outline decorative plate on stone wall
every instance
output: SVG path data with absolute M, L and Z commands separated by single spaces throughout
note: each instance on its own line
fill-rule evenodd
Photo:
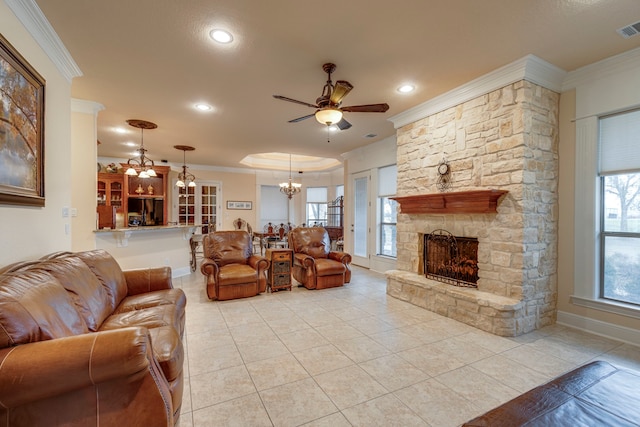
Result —
M 437 172 L 438 170 L 438 176 L 437 187 L 439 191 L 443 192 L 449 189 L 451 185 L 451 170 L 450 166 L 444 158 L 438 165 Z

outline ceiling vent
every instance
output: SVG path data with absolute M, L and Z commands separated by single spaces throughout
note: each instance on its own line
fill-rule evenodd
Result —
M 626 39 L 636 35 L 640 34 L 640 21 L 635 23 L 634 23 L 619 29 L 617 31 L 622 37 Z

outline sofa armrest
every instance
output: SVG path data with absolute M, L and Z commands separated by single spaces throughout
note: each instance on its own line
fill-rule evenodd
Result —
M 215 283 L 217 280 L 219 272 L 219 267 L 216 262 L 209 258 L 204 258 L 204 260 L 202 261 L 200 269 L 202 274 L 206 277 L 207 283 Z
M 259 272 L 268 270 L 270 263 L 265 257 L 256 255 L 252 255 L 248 260 L 248 264 L 253 268 Z
M 345 252 L 330 251 L 327 258 L 338 261 L 346 265 L 350 264 L 352 260 L 351 255 Z
M 148 268 L 125 270 L 124 274 L 128 289 L 128 295 L 135 295 L 157 290 L 169 289 L 173 289 L 171 271 L 171 267 L 159 267 L 157 268 Z
M 99 332 L 25 344 L 0 350 L 0 403 L 7 408 L 16 407 L 39 400 L 48 398 L 118 378 L 126 378 L 129 382 L 141 378 L 151 369 L 152 357 L 150 337 L 147 328 L 133 327 L 115 330 Z
M 312 267 L 315 263 L 315 259 L 312 257 L 306 254 L 300 253 L 295 253 L 294 256 L 294 264 L 296 264 L 306 267 L 304 268 Z

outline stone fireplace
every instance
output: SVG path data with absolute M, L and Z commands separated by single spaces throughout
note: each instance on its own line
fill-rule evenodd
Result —
M 398 199 L 400 210 L 397 221 L 397 270 L 387 271 L 387 294 L 492 333 L 503 336 L 516 336 L 553 323 L 556 315 L 557 238 L 558 112 L 559 94 L 526 80 L 521 80 L 399 127 L 397 133 Z M 421 238 L 435 229 L 444 229 L 456 236 L 477 237 L 477 288 L 455 286 L 425 277 Z M 437 187 L 438 165 L 444 158 L 450 164 L 451 189 L 441 193 Z

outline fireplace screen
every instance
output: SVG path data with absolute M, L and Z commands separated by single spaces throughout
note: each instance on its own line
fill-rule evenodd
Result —
M 439 229 L 424 235 L 424 258 L 425 274 L 427 278 L 458 286 L 477 288 L 478 272 L 478 260 L 477 256 L 478 248 L 478 238 L 456 237 L 445 230 Z

